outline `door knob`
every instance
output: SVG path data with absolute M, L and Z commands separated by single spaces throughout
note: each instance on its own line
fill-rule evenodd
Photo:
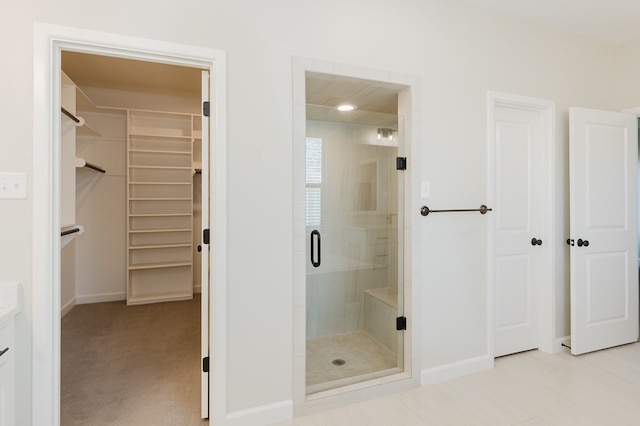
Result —
M 542 245 L 542 240 L 540 239 L 536 239 L 535 237 L 531 239 L 531 244 L 534 246 L 538 245 Z
M 577 241 L 577 245 L 580 247 L 585 246 L 583 247 L 588 247 L 590 243 L 588 242 L 590 241 L 586 240 L 578 239 Z

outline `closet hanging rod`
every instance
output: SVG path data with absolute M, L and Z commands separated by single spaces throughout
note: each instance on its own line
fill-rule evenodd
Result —
M 105 170 L 98 166 L 90 163 L 88 162 L 86 162 L 84 167 L 86 167 L 92 169 L 101 173 L 106 173 L 106 170 Z
M 421 207 L 420 212 L 422 216 L 426 216 L 431 213 L 452 212 L 479 212 L 483 215 L 492 210 L 492 208 L 488 208 L 487 206 L 483 204 L 477 209 L 455 209 L 433 210 L 429 209 L 426 205 Z
M 61 111 L 76 123 L 80 123 L 80 119 L 78 118 L 63 107 L 61 107 Z
M 71 234 L 80 232 L 80 228 L 73 228 L 68 230 L 62 231 L 61 232 L 61 236 L 65 236 Z

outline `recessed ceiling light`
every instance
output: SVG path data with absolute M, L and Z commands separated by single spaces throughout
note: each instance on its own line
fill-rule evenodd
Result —
M 355 105 L 349 104 L 343 104 L 339 105 L 335 108 L 342 112 L 346 112 L 351 111 L 357 108 Z

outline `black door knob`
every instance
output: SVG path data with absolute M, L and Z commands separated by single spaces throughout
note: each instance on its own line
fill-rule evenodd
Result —
M 542 241 L 541 239 L 537 239 L 534 237 L 533 239 L 532 237 L 531 244 L 534 246 L 538 245 L 542 245 Z
M 590 243 L 588 242 L 590 241 L 586 240 L 578 239 L 577 244 L 580 247 L 585 246 L 583 247 L 588 247 Z

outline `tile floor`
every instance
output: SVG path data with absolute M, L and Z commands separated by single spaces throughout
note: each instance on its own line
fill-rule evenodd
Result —
M 377 372 L 392 369 L 397 366 L 397 359 L 395 354 L 372 338 L 365 331 L 357 331 L 352 333 L 348 333 L 314 339 L 307 341 L 307 393 L 312 393 L 368 379 Z M 338 359 L 345 360 L 344 365 L 334 365 L 333 361 Z
M 494 370 L 466 376 L 443 383 L 427 386 L 298 418 L 282 424 L 295 426 L 346 425 L 350 426 L 477 425 L 640 425 L 640 342 L 574 357 L 567 352 L 552 355 L 534 351 L 518 354 L 497 359 Z

